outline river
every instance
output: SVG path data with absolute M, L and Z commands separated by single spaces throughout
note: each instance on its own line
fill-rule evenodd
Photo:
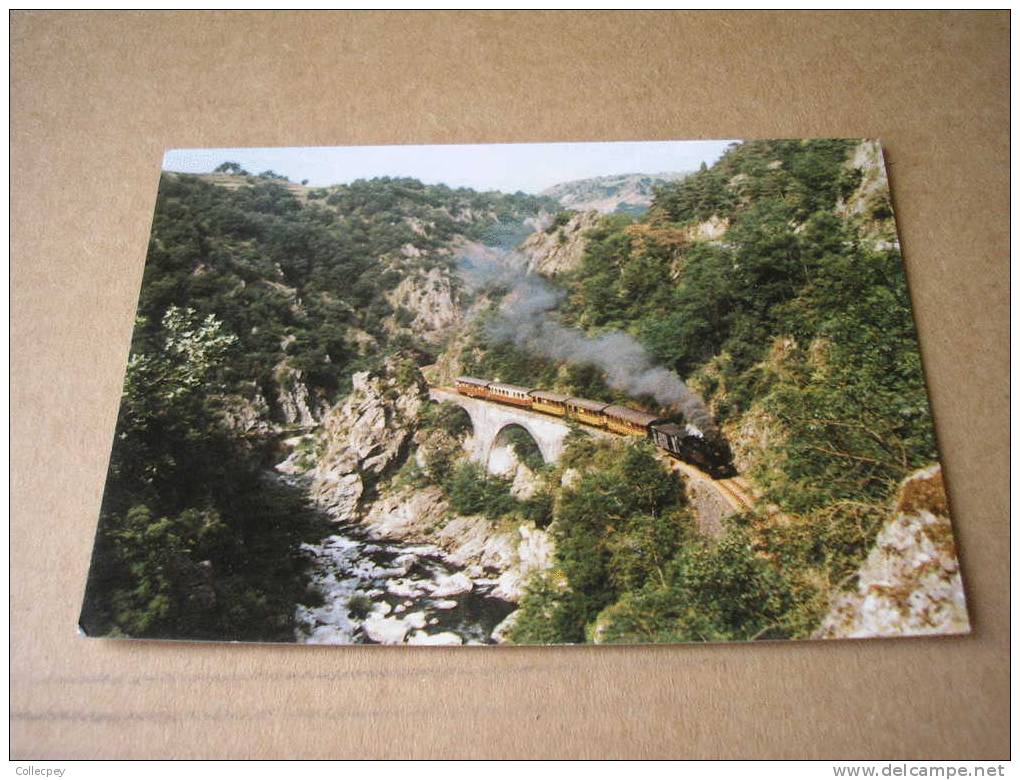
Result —
M 477 578 L 473 580 L 445 560 L 437 547 L 368 538 L 358 526 L 346 526 L 316 545 L 302 545 L 311 563 L 309 588 L 321 597 L 321 605 L 298 605 L 296 609 L 296 641 L 313 644 L 491 644 L 493 629 L 516 608 L 515 604 L 490 596 L 497 580 Z

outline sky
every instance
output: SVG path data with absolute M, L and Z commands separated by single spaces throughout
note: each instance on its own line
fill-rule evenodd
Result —
M 622 142 L 447 145 L 184 149 L 166 151 L 162 169 L 175 172 L 208 173 L 224 161 L 235 161 L 253 175 L 269 169 L 298 183 L 306 178 L 312 187 L 348 183 L 360 178 L 396 176 L 417 178 L 427 184 L 445 183 L 450 186 L 487 190 L 535 193 L 560 182 L 612 174 L 679 172 L 696 170 L 702 162 L 711 165 L 732 141 Z

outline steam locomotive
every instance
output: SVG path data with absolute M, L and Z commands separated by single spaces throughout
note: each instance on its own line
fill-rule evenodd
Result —
M 682 427 L 672 423 L 665 422 L 659 417 L 624 406 L 569 396 L 540 389 L 524 387 L 465 376 L 456 378 L 456 390 L 463 395 L 530 409 L 546 414 L 576 420 L 590 426 L 601 428 L 620 434 L 645 436 L 672 456 L 698 467 L 718 479 L 734 476 L 736 472 L 732 464 L 732 454 L 726 441 L 717 433 L 703 431 L 690 423 Z

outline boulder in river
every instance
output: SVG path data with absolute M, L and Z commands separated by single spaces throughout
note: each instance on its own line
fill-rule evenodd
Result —
M 436 583 L 432 590 L 432 595 L 436 597 L 443 597 L 468 592 L 473 589 L 473 583 L 469 577 L 461 571 L 456 573 L 439 579 Z
M 427 625 L 426 617 L 424 612 L 419 611 L 417 612 L 407 614 L 404 619 L 404 623 L 413 628 L 418 629 L 422 629 Z
M 401 619 L 372 616 L 365 621 L 362 626 L 365 633 L 370 639 L 381 644 L 402 644 L 411 626 Z
M 386 582 L 386 589 L 390 594 L 408 599 L 415 597 L 423 593 L 426 589 L 426 584 L 423 580 L 401 579 L 391 580 Z
M 442 645 L 451 646 L 463 644 L 463 639 L 452 632 L 443 632 L 435 634 L 428 634 L 423 631 L 415 631 L 408 640 L 407 644 L 412 645 Z

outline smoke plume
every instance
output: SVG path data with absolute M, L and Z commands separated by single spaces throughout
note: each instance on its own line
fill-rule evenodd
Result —
M 706 432 L 714 432 L 716 427 L 702 400 L 672 371 L 656 364 L 645 348 L 628 333 L 612 331 L 590 336 L 580 329 L 566 326 L 557 319 L 555 310 L 565 294 L 536 274 L 529 273 L 527 258 L 516 252 L 509 252 L 475 245 L 464 250 L 460 265 L 461 273 L 467 285 L 476 290 L 495 285 L 511 289 L 504 298 L 498 315 L 487 324 L 486 335 L 492 340 L 510 342 L 521 348 L 548 358 L 575 364 L 595 366 L 603 372 L 610 387 L 632 396 L 651 396 L 662 406 L 680 410 L 686 421 Z

